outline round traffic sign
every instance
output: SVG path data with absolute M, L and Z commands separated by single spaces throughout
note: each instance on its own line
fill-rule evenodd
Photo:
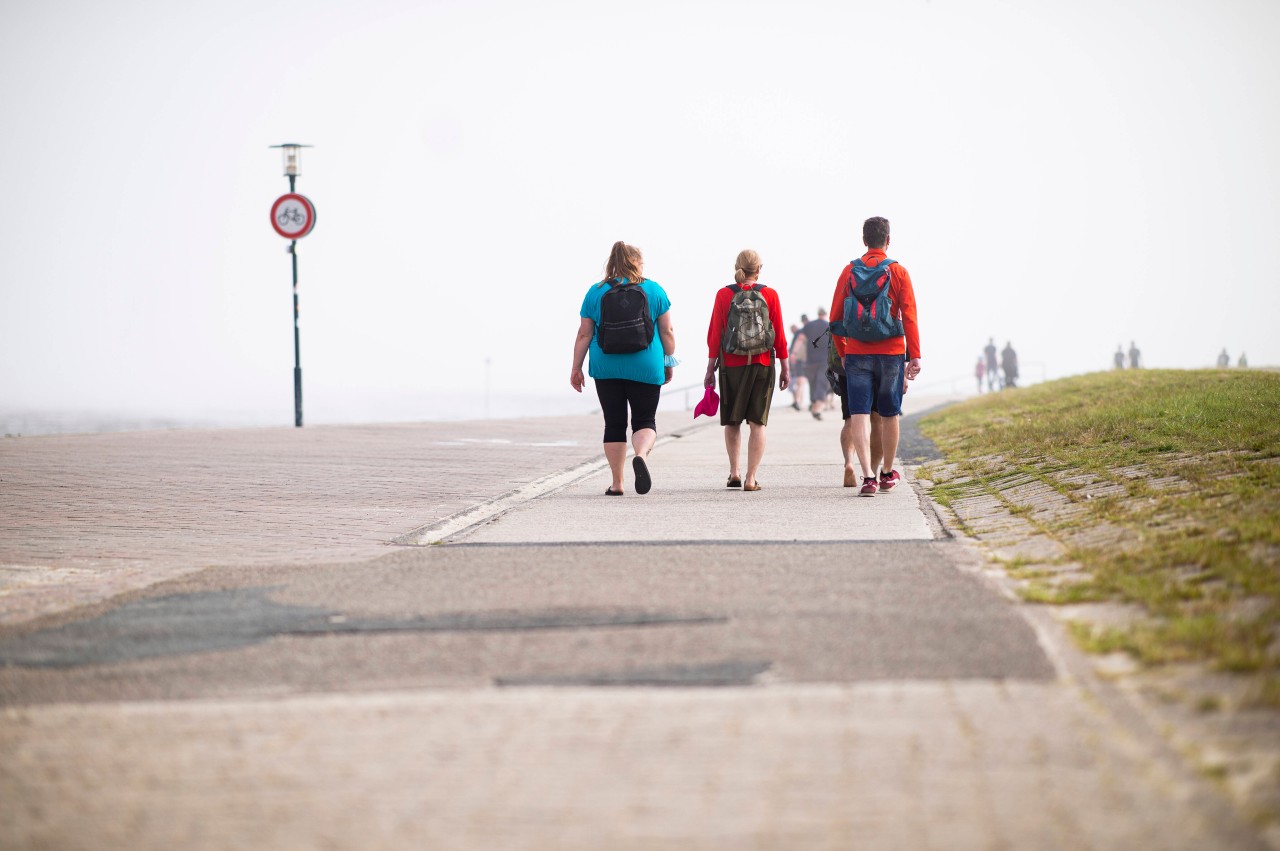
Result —
M 313 229 L 316 218 L 315 207 L 309 199 L 300 194 L 288 193 L 278 198 L 271 207 L 271 223 L 276 232 L 284 238 L 294 240 L 304 237 Z

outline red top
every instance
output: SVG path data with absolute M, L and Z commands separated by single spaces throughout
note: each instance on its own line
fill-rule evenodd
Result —
M 773 357 L 767 352 L 750 356 L 721 352 L 722 337 L 728 320 L 729 306 L 736 291 L 722 286 L 717 291 L 708 333 L 709 358 L 720 358 L 722 366 L 729 367 L 744 366 L 750 364 L 770 365 Z M 773 288 L 747 281 L 739 285 L 744 289 L 752 289 L 754 285 L 761 288 L 769 313 L 775 336 L 773 355 L 781 360 L 788 358 L 786 327 L 782 324 L 780 303 L 776 292 Z
M 911 358 L 921 358 L 915 299 L 910 275 L 902 265 L 895 263 L 889 267 L 890 284 L 889 293 L 897 315 L 902 319 L 905 337 L 898 337 L 876 342 L 862 342 L 855 339 L 831 335 L 839 355 L 854 354 L 907 354 Z M 845 300 L 849 293 L 849 283 L 852 267 L 851 262 L 842 271 L 836 285 L 829 317 L 831 323 L 842 319 Z M 886 258 L 885 249 L 871 249 L 861 258 L 866 265 L 874 267 Z

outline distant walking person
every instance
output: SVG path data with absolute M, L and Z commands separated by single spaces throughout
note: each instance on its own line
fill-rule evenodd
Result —
M 627 417 L 630 410 L 635 492 L 648 493 L 653 482 L 646 461 L 656 439 L 656 413 L 661 387 L 671 381 L 675 360 L 675 339 L 670 317 L 668 296 L 659 284 L 643 277 L 643 259 L 639 248 L 616 241 L 606 263 L 604 280 L 589 287 L 580 310 L 580 327 L 575 340 L 570 382 L 575 391 L 582 392 L 585 381 L 582 369 L 584 359 L 590 354 L 589 370 L 595 386 L 605 423 L 603 449 L 613 477 L 605 495 L 621 497 L 627 445 Z
M 799 411 L 802 407 L 802 401 L 807 399 L 807 382 L 804 375 L 806 348 L 801 324 L 794 324 L 790 326 L 791 334 L 789 348 L 792 377 L 790 388 L 793 400 L 792 409 Z M 808 323 L 808 316 L 802 314 L 800 323 Z
M 1237 365 L 1240 368 L 1248 368 L 1248 363 L 1247 358 L 1244 352 L 1242 352 L 1238 360 Z
M 861 496 L 874 496 L 878 490 L 890 491 L 901 477 L 893 467 L 899 440 L 901 407 L 905 379 L 914 381 L 922 366 L 914 290 L 908 270 L 885 255 L 890 242 L 890 222 L 881 216 L 864 221 L 862 239 L 868 251 L 845 266 L 838 278 L 831 302 L 832 340 L 844 362 L 853 443 L 862 478 Z M 881 418 L 880 450 L 882 454 L 878 478 L 871 449 L 871 414 L 874 409 Z M 845 475 L 850 475 L 847 461 Z
M 974 373 L 977 384 L 977 393 L 980 394 L 983 392 L 983 381 L 986 369 L 984 357 L 979 356 L 974 369 Z
M 1125 354 L 1122 345 L 1118 344 L 1117 349 L 1113 357 L 1114 367 L 1116 369 L 1124 369 L 1126 363 Z
M 757 475 L 766 447 L 766 430 L 772 398 L 776 359 L 779 390 L 786 390 L 790 382 L 787 342 L 778 295 L 775 290 L 757 282 L 763 263 L 754 250 L 743 250 L 735 260 L 734 284 L 717 289 L 707 336 L 709 356 L 704 382 L 705 387 L 715 387 L 719 367 L 720 415 L 730 467 L 726 486 L 752 492 L 762 490 Z M 740 475 L 741 427 L 744 420 L 749 424 L 746 476 Z
M 1230 358 L 1226 349 L 1225 346 L 1217 358 L 1217 367 L 1222 368 L 1228 368 L 1230 365 Z
M 1007 342 L 1006 346 L 1001 352 L 1002 367 L 1004 376 L 1004 386 L 1009 387 L 1017 387 L 1017 380 L 1019 376 L 1018 362 L 1017 355 L 1010 342 Z
M 986 374 L 988 389 L 990 391 L 994 390 L 999 379 L 997 356 L 997 348 L 994 342 L 994 338 L 989 338 L 989 342 L 983 349 L 986 361 Z
M 1129 363 L 1129 367 L 1133 369 L 1141 368 L 1141 352 L 1136 346 L 1136 342 L 1131 341 L 1131 346 L 1128 353 Z
M 801 329 L 806 340 L 804 376 L 809 386 L 810 398 L 810 411 L 814 419 L 821 420 L 821 411 L 825 408 L 829 387 L 826 377 L 828 354 L 828 348 L 831 344 L 830 337 L 827 333 L 828 327 L 827 312 L 824 307 L 819 307 L 816 319 L 807 322 Z

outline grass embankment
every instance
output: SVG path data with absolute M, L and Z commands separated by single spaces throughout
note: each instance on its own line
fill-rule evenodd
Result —
M 1270 372 L 1128 370 L 1082 376 L 977 398 L 925 418 L 922 427 L 954 467 L 940 470 L 933 496 L 944 504 L 976 495 L 995 495 L 1042 533 L 1067 544 L 1065 561 L 1078 562 L 1085 570 L 1070 583 L 1054 582 L 1051 570 L 1024 569 L 1026 598 L 1042 602 L 1120 601 L 1139 605 L 1148 614 L 1129 627 L 1075 631 L 1087 650 L 1126 650 L 1148 664 L 1203 659 L 1223 669 L 1259 674 L 1259 700 L 1280 705 L 1280 374 Z M 1071 511 L 1036 521 L 1036 514 L 1004 498 L 1001 485 L 1017 476 L 1036 478 L 1072 499 Z M 1108 523 L 1110 539 L 1093 543 L 1080 530 Z

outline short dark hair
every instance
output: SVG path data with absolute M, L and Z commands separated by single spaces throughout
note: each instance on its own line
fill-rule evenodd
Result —
M 876 216 L 868 219 L 863 224 L 863 239 L 868 248 L 883 248 L 887 243 L 890 232 L 890 222 L 885 218 Z

